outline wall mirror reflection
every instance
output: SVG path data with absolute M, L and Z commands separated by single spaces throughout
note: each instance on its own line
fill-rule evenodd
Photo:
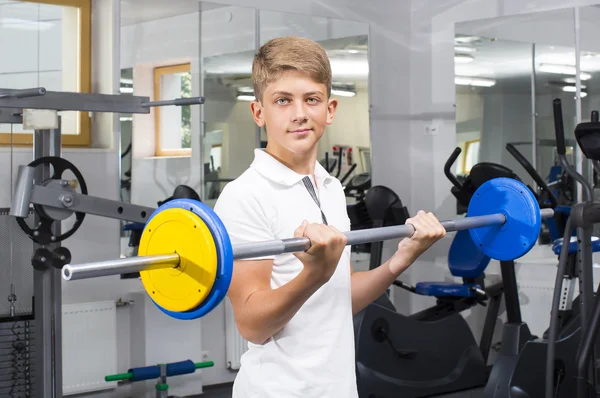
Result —
M 481 162 L 490 162 L 506 167 L 523 181 L 535 188 L 538 184 L 507 148 L 508 143 L 524 157 L 547 183 L 553 184 L 555 189 L 565 193 L 562 203 L 567 205 L 572 202 L 573 180 L 567 180 L 557 158 L 553 108 L 553 99 L 561 99 L 565 134 L 567 145 L 567 159 L 574 165 L 581 160 L 574 138 L 574 128 L 577 123 L 575 26 L 573 8 L 553 11 L 458 23 L 455 27 L 455 48 L 456 121 L 457 145 L 462 151 L 453 168 L 460 179 L 465 179 L 474 165 Z M 579 75 L 582 86 L 582 105 L 586 97 L 589 83 L 592 79 L 594 69 L 589 62 Z

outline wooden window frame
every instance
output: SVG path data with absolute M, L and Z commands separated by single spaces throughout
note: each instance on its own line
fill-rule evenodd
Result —
M 21 0 L 32 3 L 73 7 L 79 9 L 78 27 L 79 37 L 78 44 L 79 66 L 78 70 L 79 76 L 78 82 L 79 88 L 78 92 L 87 93 L 91 92 L 91 26 L 92 22 L 91 9 L 91 0 Z M 88 112 L 78 112 L 79 126 L 79 134 L 62 134 L 62 146 L 67 147 L 89 147 L 91 142 L 91 119 Z M 12 133 L 12 144 L 16 146 L 32 146 L 33 142 L 33 134 L 29 133 Z M 11 145 L 11 133 L 0 132 L 0 145 Z
M 160 111 L 161 107 L 154 107 L 153 109 L 155 116 L 155 156 L 191 156 L 192 152 L 192 148 L 173 149 L 163 150 L 161 146 L 160 116 Z M 154 100 L 157 101 L 161 99 L 161 79 L 162 75 L 180 73 L 191 72 L 191 63 L 173 65 L 154 67 Z
M 466 171 L 466 168 L 467 156 L 469 152 L 469 146 L 470 146 L 475 143 L 480 143 L 480 139 L 473 139 L 475 140 L 470 140 L 465 142 L 465 146 L 464 155 L 462 159 L 462 169 L 463 173 L 468 174 L 470 173 L 470 169 Z

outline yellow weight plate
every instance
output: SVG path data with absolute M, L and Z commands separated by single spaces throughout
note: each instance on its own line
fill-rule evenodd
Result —
M 179 208 L 172 208 L 161 211 L 150 220 L 145 228 L 139 244 L 138 255 L 140 256 L 176 253 L 180 256 L 180 265 L 176 268 L 151 269 L 140 272 L 142 282 L 149 296 L 160 306 L 170 311 L 183 312 L 197 308 L 211 291 L 217 275 L 217 252 L 214 240 L 208 228 L 199 216 L 187 210 Z

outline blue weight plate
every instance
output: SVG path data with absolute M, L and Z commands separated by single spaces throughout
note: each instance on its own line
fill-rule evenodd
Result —
M 231 242 L 225 227 L 220 219 L 210 207 L 201 202 L 191 199 L 176 199 L 166 203 L 158 208 L 151 216 L 148 221 L 161 211 L 171 208 L 180 208 L 189 210 L 193 212 L 201 218 L 208 228 L 213 236 L 217 250 L 218 265 L 217 268 L 217 277 L 211 291 L 202 304 L 193 310 L 182 312 L 168 311 L 153 301 L 156 306 L 163 312 L 168 315 L 177 319 L 186 320 L 191 320 L 199 318 L 205 315 L 214 309 L 225 297 L 230 286 L 233 269 L 233 252 Z
M 469 204 L 468 211 L 468 216 L 476 216 L 500 213 L 505 215 L 507 220 L 505 225 L 475 228 L 469 230 L 473 240 L 487 256 L 502 261 L 514 260 L 521 257 L 531 250 L 538 240 L 542 221 L 539 207 L 534 195 L 527 186 L 516 180 L 508 178 L 495 178 L 484 183 L 476 191 Z

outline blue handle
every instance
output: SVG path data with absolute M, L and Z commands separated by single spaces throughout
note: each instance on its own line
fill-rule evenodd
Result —
M 190 360 L 186 360 L 180 362 L 170 363 L 166 365 L 166 376 L 168 377 L 194 373 L 196 369 L 194 362 Z M 142 367 L 129 369 L 128 372 L 132 373 L 134 377 L 130 380 L 134 382 L 153 379 L 160 377 L 160 368 L 157 364 L 153 366 Z

